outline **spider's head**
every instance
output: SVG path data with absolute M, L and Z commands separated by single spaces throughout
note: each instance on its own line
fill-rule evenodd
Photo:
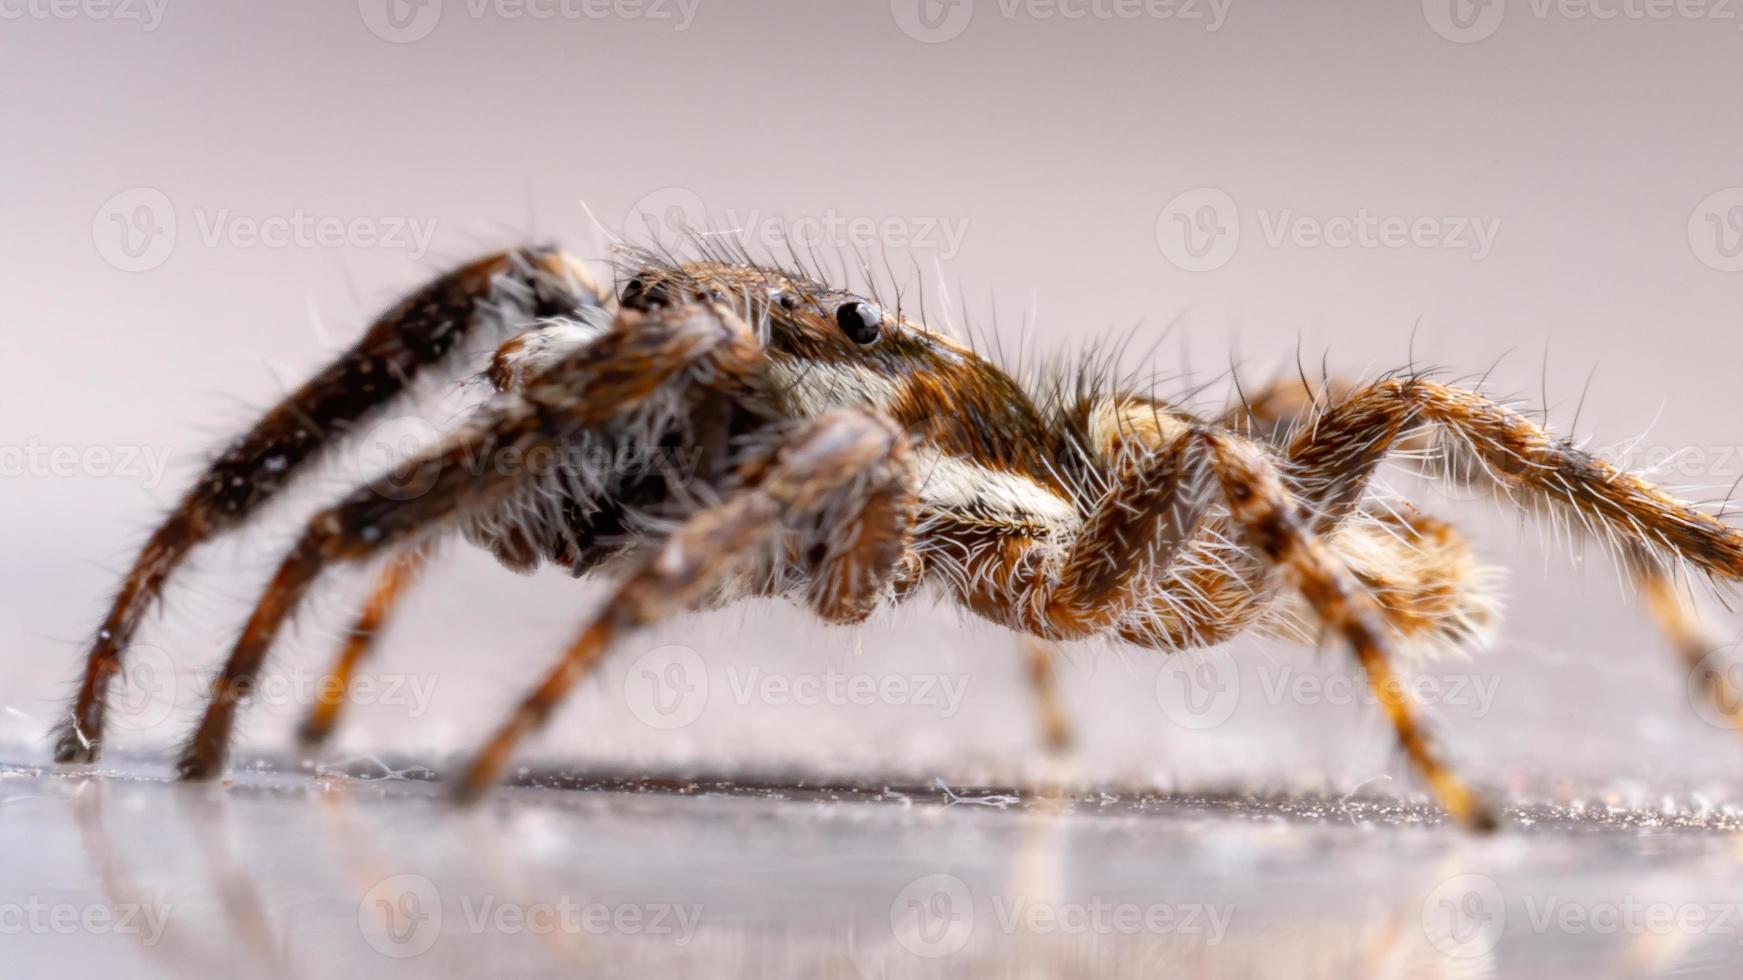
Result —
M 1016 382 L 967 347 L 867 297 L 784 270 L 730 262 L 661 263 L 645 257 L 620 290 L 620 303 L 629 308 L 648 309 L 687 299 L 706 299 L 731 305 L 763 341 L 771 376 L 792 416 L 811 419 L 835 408 L 858 407 L 880 411 L 903 426 L 916 440 L 948 455 L 969 457 L 995 465 L 1011 465 L 1033 454 L 1033 446 L 1041 440 L 1043 427 L 1031 402 Z
M 833 287 L 787 271 L 760 266 L 719 262 L 695 262 L 671 265 L 644 264 L 621 286 L 620 303 L 626 308 L 646 310 L 685 300 L 709 300 L 730 305 L 762 338 L 774 374 L 789 381 L 794 393 L 816 410 L 867 403 L 889 410 L 898 393 L 928 379 L 942 381 L 970 363 L 990 368 L 966 348 L 866 296 Z
M 864 358 L 887 361 L 905 355 L 915 357 L 944 345 L 961 355 L 968 352 L 868 298 L 777 269 L 719 262 L 695 262 L 672 265 L 647 264 L 638 268 L 621 287 L 620 302 L 625 308 L 647 310 L 686 300 L 709 300 L 730 304 L 760 332 L 771 352 L 828 360 Z

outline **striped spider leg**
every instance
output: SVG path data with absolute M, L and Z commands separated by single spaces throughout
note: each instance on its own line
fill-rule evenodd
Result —
M 1315 385 L 1304 378 L 1280 380 L 1259 390 L 1228 417 L 1229 424 L 1262 437 L 1292 461 L 1305 463 L 1309 497 L 1343 485 L 1347 496 L 1377 465 L 1373 454 L 1401 450 L 1415 456 L 1423 475 L 1470 490 L 1497 492 L 1534 511 L 1562 512 L 1601 533 L 1615 534 L 1614 558 L 1638 589 L 1638 598 L 1684 667 L 1696 672 L 1700 687 L 1719 715 L 1743 731 L 1743 698 L 1726 675 L 1706 662 L 1718 646 L 1695 618 L 1688 572 L 1707 571 L 1723 581 L 1726 573 L 1709 571 L 1711 563 L 1681 562 L 1677 549 L 1648 543 L 1664 525 L 1692 520 L 1722 541 L 1726 530 L 1722 524 L 1565 443 L 1561 445 L 1512 412 L 1500 432 L 1472 422 L 1498 410 L 1484 401 L 1427 381 L 1413 393 L 1407 384 L 1391 385 L 1391 395 L 1368 394 L 1368 400 L 1390 399 L 1389 420 L 1376 421 L 1369 412 L 1333 411 L 1364 386 L 1336 376 Z M 1596 505 L 1621 515 L 1615 504 L 1580 504 L 1582 494 L 1563 489 L 1570 479 L 1557 472 L 1571 467 L 1588 479 L 1595 469 L 1598 484 L 1622 480 L 1612 493 L 1620 501 L 1644 492 L 1654 503 L 1621 520 L 1632 526 L 1633 535 L 1605 530 L 1617 520 L 1588 522 L 1586 516 Z M 1411 519 L 1440 539 L 1456 538 L 1457 531 L 1439 521 L 1414 513 Z M 1364 442 L 1372 437 L 1384 444 L 1364 444 L 1346 471 L 1334 447 Z M 1419 400 L 1441 401 L 1434 415 L 1411 403 Z M 1329 414 L 1332 430 L 1323 436 L 1311 434 Z M 1349 506 L 1347 498 L 1324 516 L 1332 520 Z M 1340 418 L 1349 414 L 1369 416 L 1353 425 Z M 1337 471 L 1342 480 L 1326 480 L 1327 471 Z M 1385 598 L 1384 583 L 1370 583 Z

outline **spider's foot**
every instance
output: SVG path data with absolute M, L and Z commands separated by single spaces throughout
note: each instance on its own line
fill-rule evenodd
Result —
M 222 759 L 208 759 L 196 753 L 191 752 L 183 754 L 176 764 L 177 779 L 181 782 L 204 782 L 211 781 L 222 773 L 224 767 Z
M 1478 795 L 1461 784 L 1452 783 L 1440 787 L 1443 803 L 1451 819 L 1468 832 L 1483 835 L 1495 833 L 1500 829 L 1500 821 L 1495 811 Z
M 295 735 L 298 748 L 306 752 L 311 752 L 323 747 L 333 733 L 333 727 L 315 716 L 306 718 L 298 725 Z
M 65 765 L 76 764 L 92 764 L 100 759 L 102 751 L 102 739 L 84 734 L 77 725 L 70 722 L 56 729 L 53 735 L 54 745 L 53 758 L 56 763 Z
M 473 772 L 469 772 L 466 776 L 452 784 L 448 794 L 450 802 L 457 808 L 468 808 L 475 805 L 484 794 L 485 789 L 489 786 L 488 782 L 478 782 Z

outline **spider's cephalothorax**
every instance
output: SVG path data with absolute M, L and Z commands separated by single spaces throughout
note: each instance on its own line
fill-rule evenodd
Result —
M 479 756 L 459 785 L 468 794 L 489 784 L 515 747 L 624 634 L 671 615 L 749 595 L 787 595 L 830 622 L 853 623 L 924 588 L 1022 633 L 1047 640 L 1107 636 L 1163 651 L 1214 643 L 1249 629 L 1343 640 L 1369 677 L 1408 757 L 1456 819 L 1490 827 L 1491 815 L 1439 760 L 1393 670 L 1399 647 L 1480 643 L 1496 619 L 1490 576 L 1451 527 L 1404 505 L 1385 506 L 1367 495 L 1371 474 L 1394 449 L 1444 445 L 1469 471 L 1531 508 L 1567 513 L 1614 545 L 1691 661 L 1705 653 L 1669 575 L 1679 569 L 1743 579 L 1743 534 L 1475 393 L 1418 376 L 1389 376 L 1364 385 L 1279 385 L 1218 418 L 1205 418 L 1085 373 L 1075 382 L 1021 383 L 967 347 L 867 298 L 729 254 L 691 262 L 634 252 L 616 296 L 599 291 L 580 264 L 546 248 L 492 255 L 443 277 L 383 315 L 359 344 L 273 410 L 223 454 L 146 544 L 92 646 L 83 683 L 56 742 L 60 761 L 88 761 L 100 752 L 106 691 L 138 622 L 191 548 L 244 522 L 318 451 L 397 398 L 414 377 L 447 369 L 451 351 L 513 327 L 485 372 L 497 392 L 450 438 L 315 515 L 273 578 L 213 686 L 211 701 L 179 764 L 185 778 L 220 772 L 236 716 L 279 629 L 328 565 L 393 554 L 333 671 L 346 681 L 435 538 L 456 529 L 517 570 L 553 562 L 577 574 L 616 571 L 617 591 Z M 327 697 L 303 725 L 307 743 L 331 733 L 340 698 Z

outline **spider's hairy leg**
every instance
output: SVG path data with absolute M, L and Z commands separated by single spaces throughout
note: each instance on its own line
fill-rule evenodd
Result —
M 298 741 L 306 749 L 314 749 L 324 744 L 336 728 L 358 666 L 371 655 L 391 613 L 424 569 L 429 559 L 425 549 L 412 547 L 391 558 L 380 572 L 331 665 L 316 686 L 315 702 L 298 729 Z
M 524 394 L 505 396 L 486 404 L 479 418 L 458 434 L 406 464 L 428 488 L 420 495 L 406 500 L 401 473 L 383 475 L 313 517 L 264 592 L 220 674 L 213 680 L 209 707 L 177 763 L 183 779 L 211 778 L 222 769 L 239 703 L 248 696 L 274 638 L 319 574 L 332 563 L 358 561 L 423 536 L 465 515 L 478 513 L 539 474 L 526 465 L 540 450 L 627 416 L 673 385 L 705 375 L 713 387 L 752 399 L 760 389 L 761 349 L 747 325 L 721 306 L 678 306 L 651 312 L 621 311 L 609 332 L 548 370 Z
M 472 800 L 497 779 L 521 738 L 541 727 L 567 694 L 626 634 L 703 605 L 742 566 L 745 554 L 763 550 L 784 527 L 801 532 L 820 514 L 849 510 L 867 513 L 867 499 L 907 497 L 896 509 L 912 510 L 917 474 L 900 429 L 890 420 L 855 410 L 839 410 L 808 424 L 780 448 L 772 465 L 757 476 L 755 482 L 722 503 L 702 511 L 681 525 L 619 586 L 538 687 L 531 692 L 476 757 L 454 790 L 457 800 Z M 852 527 L 849 538 L 867 549 L 854 560 L 861 573 L 836 581 L 859 592 L 832 603 L 846 609 L 868 608 L 890 585 L 901 556 Z
M 1638 558 L 1631 562 L 1643 602 L 1660 630 L 1670 641 L 1675 652 L 1688 670 L 1695 673 L 1703 693 L 1723 718 L 1734 728 L 1743 731 L 1743 695 L 1718 666 L 1707 661 L 1719 648 L 1701 627 L 1696 617 L 1692 598 L 1660 563 Z
M 316 701 L 298 729 L 298 742 L 307 750 L 317 749 L 331 737 L 340 719 L 357 666 L 372 656 L 392 610 L 402 602 L 430 560 L 427 550 L 410 547 L 389 561 L 380 571 L 332 663 L 318 685 Z M 497 392 L 521 391 L 542 372 L 598 336 L 598 331 L 569 320 L 556 320 L 531 329 L 510 338 L 493 355 L 484 376 Z M 537 564 L 538 556 L 530 543 L 523 541 L 521 527 L 503 528 L 504 539 L 519 543 L 519 550 L 510 555 L 499 542 L 492 550 L 510 567 L 529 568 Z
M 1235 522 L 1250 545 L 1270 563 L 1284 570 L 1325 627 L 1341 635 L 1350 647 L 1393 726 L 1402 749 L 1455 820 L 1476 831 L 1491 831 L 1497 826 L 1494 817 L 1470 789 L 1441 761 L 1414 711 L 1407 689 L 1392 667 L 1385 622 L 1378 605 L 1322 537 L 1314 531 L 1303 503 L 1289 492 L 1277 468 L 1260 447 L 1232 433 L 1204 427 L 1196 433 Z
M 1743 582 L 1743 533 L 1630 473 L 1557 438 L 1521 414 L 1470 391 L 1422 378 L 1392 378 L 1369 384 L 1330 408 L 1294 441 L 1288 453 L 1299 484 L 1321 506 L 1316 523 L 1334 522 L 1356 504 L 1377 465 L 1421 422 L 1438 426 L 1474 457 L 1494 479 L 1529 506 L 1543 510 L 1564 509 L 1623 549 L 1635 548 L 1657 560 L 1681 560 L 1717 578 Z
M 57 762 L 95 762 L 102 750 L 108 687 L 121 670 L 124 652 L 145 615 L 158 600 L 170 576 L 195 547 L 237 527 L 282 490 L 301 469 L 363 419 L 400 397 L 417 376 L 444 368 L 477 335 L 535 317 L 559 314 L 600 303 L 598 291 L 580 263 L 551 248 L 526 248 L 484 257 L 438 278 L 379 316 L 357 343 L 270 410 L 252 428 L 223 451 L 152 534 L 127 573 L 91 645 L 74 702 L 53 735 Z
M 1569 513 L 1592 531 L 1603 533 L 1636 581 L 1646 607 L 1691 670 L 1713 649 L 1694 623 L 1674 583 L 1674 566 L 1680 561 L 1720 580 L 1743 581 L 1743 533 L 1643 480 L 1552 435 L 1526 417 L 1470 391 L 1423 379 L 1388 379 L 1360 389 L 1324 412 L 1311 428 L 1300 432 L 1289 452 L 1305 486 L 1316 488 L 1328 503 L 1325 518 L 1351 507 L 1380 461 L 1423 422 L 1439 427 L 1481 466 L 1480 473 L 1535 511 Z M 1725 678 L 1706 670 L 1703 683 L 1722 713 L 1743 728 L 1743 710 Z
M 1202 483 L 1198 454 L 1192 451 L 1191 430 L 1185 427 L 1160 451 L 1124 454 L 1112 488 L 1086 517 L 1065 558 L 1059 576 L 1045 587 L 1040 609 L 1049 628 L 1065 636 L 1084 636 L 1104 630 L 1136 597 L 1129 593 L 1142 586 L 1142 571 L 1170 565 L 1204 515 L 1209 500 L 1198 491 Z
M 1499 620 L 1497 593 L 1501 572 L 1480 562 L 1465 539 L 1452 525 L 1399 502 L 1384 508 L 1355 507 L 1338 513 L 1335 520 L 1316 525 L 1380 604 L 1390 626 L 1401 635 L 1448 647 L 1464 648 L 1486 642 Z M 1285 452 L 1315 423 L 1327 406 L 1339 403 L 1360 387 L 1358 382 L 1335 374 L 1318 380 L 1301 374 L 1281 377 L 1248 394 L 1219 420 L 1221 426 Z M 1404 435 L 1392 448 L 1396 451 L 1422 453 L 1434 448 L 1428 432 Z M 1312 487 L 1295 487 L 1312 501 Z
M 1062 753 L 1070 749 L 1075 740 L 1072 723 L 1064 705 L 1059 685 L 1055 661 L 1058 651 L 1056 644 L 1033 636 L 1024 636 L 1020 640 L 1026 655 L 1029 686 L 1032 701 L 1038 714 L 1044 747 L 1051 753 Z

